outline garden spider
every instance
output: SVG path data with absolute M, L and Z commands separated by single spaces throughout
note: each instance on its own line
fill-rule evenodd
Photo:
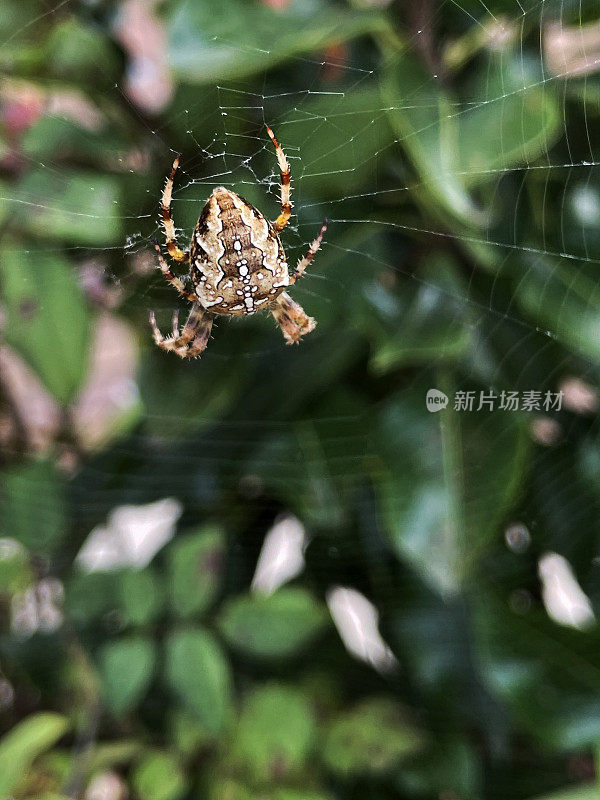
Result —
M 159 244 L 155 242 L 160 268 L 167 281 L 177 289 L 181 296 L 193 303 L 187 322 L 180 332 L 177 312 L 173 315 L 172 335 L 164 338 L 157 326 L 154 313 L 149 315 L 155 342 L 161 348 L 185 358 L 197 358 L 206 348 L 215 315 L 246 315 L 265 310 L 271 313 L 279 325 L 288 344 L 298 343 L 303 335 L 310 333 L 317 324 L 284 290 L 300 278 L 318 250 L 327 226 L 326 220 L 307 253 L 298 263 L 295 271 L 290 274 L 279 234 L 287 224 L 291 215 L 290 184 L 290 168 L 283 151 L 270 128 L 265 126 L 274 145 L 281 174 L 281 213 L 272 224 L 251 204 L 235 193 L 221 186 L 214 189 L 204 207 L 195 227 L 189 249 L 183 252 L 178 246 L 171 211 L 171 202 L 174 176 L 179 164 L 179 155 L 175 160 L 161 199 L 161 211 L 168 253 L 176 261 L 190 263 L 190 278 L 194 289 L 188 290 L 183 281 L 172 272 L 162 254 Z

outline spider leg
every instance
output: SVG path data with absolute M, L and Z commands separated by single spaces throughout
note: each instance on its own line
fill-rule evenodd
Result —
M 189 292 L 186 288 L 182 280 L 176 276 L 174 274 L 165 260 L 160 249 L 158 242 L 155 242 L 154 246 L 158 256 L 159 266 L 164 276 L 169 283 L 174 286 L 183 297 L 194 303 L 197 299 L 195 292 Z
M 207 315 L 205 310 L 196 302 L 191 310 L 187 321 L 180 334 L 178 329 L 177 311 L 173 319 L 173 337 L 166 338 L 162 335 L 156 323 L 154 312 L 150 312 L 150 321 L 155 342 L 161 349 L 174 352 L 182 358 L 194 358 L 200 355 L 207 346 L 213 322 L 212 316 Z M 178 335 L 174 335 L 176 330 Z
M 207 318 L 197 331 L 186 353 L 181 357 L 196 358 L 202 354 L 207 347 L 213 322 L 213 317 Z
M 291 176 L 289 164 L 283 151 L 274 134 L 268 125 L 266 125 L 266 130 L 274 145 L 281 174 L 281 200 L 282 210 L 279 216 L 273 224 L 274 229 L 278 234 L 287 224 L 291 215 L 292 204 L 290 198 L 291 191 L 290 182 Z
M 189 251 L 183 251 L 179 249 L 176 239 L 175 227 L 171 215 L 171 205 L 174 175 L 179 165 L 179 155 L 175 158 L 170 175 L 166 182 L 161 199 L 161 214 L 166 237 L 166 245 L 169 253 L 172 258 L 177 261 L 189 262 L 190 258 Z
M 179 324 L 179 311 L 178 309 L 173 313 L 172 324 L 172 336 L 174 339 L 180 337 Z
M 314 319 L 307 316 L 302 307 L 298 304 L 284 291 L 276 300 L 271 307 L 271 312 L 281 329 L 287 344 L 299 343 L 300 339 L 305 335 L 311 332 L 316 327 L 316 323 Z
M 296 282 L 303 275 L 305 270 L 312 260 L 319 249 L 329 221 L 325 220 L 316 239 L 311 244 L 307 253 L 298 263 L 295 272 L 290 275 L 290 285 Z

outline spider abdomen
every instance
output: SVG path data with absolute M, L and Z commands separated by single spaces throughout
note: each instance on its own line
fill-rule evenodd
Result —
M 251 314 L 267 308 L 289 284 L 289 275 L 284 250 L 279 238 L 263 215 L 247 201 L 223 187 L 216 187 L 207 201 L 195 228 L 191 245 L 191 275 L 200 304 L 213 314 L 238 315 Z

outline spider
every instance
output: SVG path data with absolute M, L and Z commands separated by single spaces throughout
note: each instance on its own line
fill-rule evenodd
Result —
M 244 198 L 221 186 L 215 188 L 208 199 L 196 224 L 189 249 L 183 252 L 178 246 L 171 211 L 171 201 L 174 177 L 179 164 L 179 155 L 175 159 L 161 198 L 161 212 L 168 253 L 176 261 L 190 264 L 190 277 L 193 288 L 188 289 L 182 280 L 173 273 L 163 256 L 159 244 L 154 241 L 160 269 L 168 282 L 186 299 L 193 304 L 184 328 L 179 329 L 178 312 L 174 312 L 171 337 L 164 337 L 157 326 L 154 313 L 149 314 L 155 343 L 164 350 L 173 351 L 182 358 L 196 358 L 204 351 L 207 345 L 215 315 L 245 315 L 268 309 L 279 325 L 287 344 L 294 344 L 315 328 L 316 322 L 284 291 L 300 278 L 318 250 L 327 227 L 326 221 L 304 257 L 299 261 L 294 272 L 289 272 L 285 253 L 279 235 L 290 219 L 292 206 L 290 198 L 290 168 L 284 153 L 271 129 L 266 125 L 267 132 L 274 145 L 281 176 L 281 213 L 274 222 L 270 222 Z

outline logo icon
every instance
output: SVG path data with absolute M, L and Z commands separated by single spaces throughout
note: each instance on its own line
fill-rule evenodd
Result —
M 426 398 L 426 406 L 428 411 L 433 412 L 437 412 L 444 408 L 448 405 L 449 400 L 447 395 L 439 390 L 432 388 L 427 391 Z

